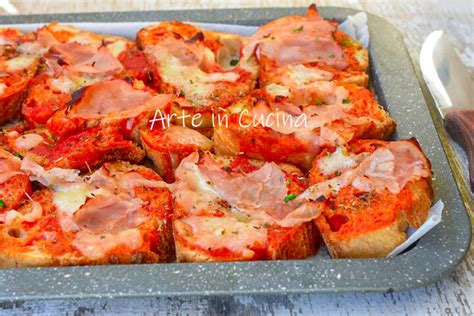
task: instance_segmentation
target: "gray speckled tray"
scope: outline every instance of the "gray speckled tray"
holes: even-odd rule
[[[291,293],[406,290],[433,282],[452,271],[465,255],[470,244],[471,229],[469,220],[422,92],[411,61],[400,33],[384,19],[369,14],[369,27],[371,34],[371,44],[370,51],[372,70],[371,76],[374,90],[381,104],[386,107],[398,124],[398,131],[394,138],[408,138],[416,136],[431,162],[435,175],[434,185],[437,199],[442,199],[445,204],[442,222],[418,242],[413,249],[392,259],[336,260],[322,258],[298,261],[268,261],[194,264],[160,264],[18,269],[0,270],[0,300],[138,296],[261,294]],[[248,25],[259,25],[277,17],[305,13],[306,8],[287,9],[242,9],[144,12],[19,16],[0,16],[0,24],[33,23],[56,21],[65,22],[113,22],[167,20],[178,20]],[[324,17],[341,20],[356,10],[326,7],[319,9]]]

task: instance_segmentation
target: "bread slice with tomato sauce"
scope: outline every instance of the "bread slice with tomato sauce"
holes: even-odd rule
[[[396,124],[386,111],[379,105],[370,91],[362,87],[351,84],[331,82],[325,82],[301,90],[297,89],[293,90],[287,89],[284,93],[267,88],[241,99],[229,108],[225,115],[220,116],[227,118],[220,124],[216,124],[213,137],[216,154],[235,154],[242,152],[252,158],[268,161],[293,163],[304,170],[309,170],[314,157],[325,147],[344,143],[356,139],[388,139],[395,129]]]
[[[75,93],[74,100],[69,101],[67,109],[55,112],[45,126],[55,135],[61,137],[72,135],[83,129],[93,127],[101,127],[114,128],[127,138],[139,143],[139,129],[149,124],[150,119],[164,117],[171,112],[172,96],[163,94],[159,95],[152,89],[144,85],[142,81],[128,79],[114,79],[101,81],[83,88]]]
[[[322,214],[314,220],[330,253],[333,258],[365,258],[384,257],[408,238],[406,232],[408,227],[418,228],[425,221],[433,200],[430,163],[416,141],[414,139],[390,142],[371,140],[354,141],[347,146],[323,151],[313,164],[309,178],[311,185],[305,197],[314,200],[322,210]]]
[[[8,142],[11,151],[15,153],[20,157],[24,157],[29,156],[38,163],[48,169],[56,167],[70,169],[78,169],[86,172],[98,168],[104,163],[109,161],[122,160],[134,163],[140,162],[144,158],[145,153],[138,145],[127,139],[114,127],[91,127],[79,131],[73,135],[58,139],[47,130],[43,128],[25,131],[21,134],[15,131],[7,133]]]
[[[242,46],[246,41],[245,37],[235,34],[231,34],[206,30],[194,25],[181,22],[171,21],[148,26],[139,31],[137,35],[137,43],[144,53],[149,63],[153,66],[158,77],[154,78],[161,91],[179,96],[176,100],[174,112],[179,116],[200,114],[201,118],[198,127],[187,122],[187,127],[196,128],[208,128],[212,126],[212,113],[217,112],[231,104],[254,88],[256,83],[258,67],[253,57],[245,60],[241,60],[240,51]]]
[[[30,161],[21,167],[47,187],[35,192],[30,201],[16,211],[11,211],[7,220],[0,224],[0,267],[24,267],[111,264],[150,263],[170,262],[175,256],[171,224],[173,215],[171,194],[161,178],[153,171],[142,166],[131,165],[125,162],[105,163],[102,168],[86,177],[79,176],[77,170],[57,169],[53,172],[42,169]]]
[[[30,84],[28,95],[22,107],[23,118],[29,123],[30,127],[43,126],[56,111],[65,109],[70,101],[75,99],[75,92],[86,86],[105,80],[116,78],[130,77],[148,82],[151,75],[151,71],[142,52],[138,50],[133,41],[120,37],[84,31],[72,26],[60,24],[54,22],[37,30],[34,39],[23,45],[23,50],[41,57],[43,62],[39,65],[40,69],[38,76]]]
[[[175,212],[173,222],[177,259],[180,262],[264,260],[289,259],[302,259],[315,254],[319,246],[319,237],[310,220],[292,220],[291,209],[288,203],[305,188],[307,182],[300,170],[293,166],[284,164],[264,163],[260,161],[250,160],[244,157],[215,156],[207,152],[195,152],[184,159],[175,172],[176,181],[173,185],[174,207]]]
[[[256,57],[260,66],[259,79],[260,87],[264,87],[272,83],[279,84],[289,81],[295,81],[309,83],[320,81],[340,81],[364,86],[368,86],[368,51],[357,40],[350,37],[338,28],[338,22],[333,20],[324,20],[317,11],[315,5],[311,5],[308,10],[306,16],[290,16],[279,18],[259,27],[258,31],[254,34],[243,48],[243,58]]]
[[[27,88],[30,81],[36,72],[39,60],[38,56],[24,52],[21,48],[22,44],[30,39],[31,35],[21,33],[20,31],[12,28],[0,28],[0,125],[4,124],[10,120],[19,118],[21,111],[21,105],[27,93]]]

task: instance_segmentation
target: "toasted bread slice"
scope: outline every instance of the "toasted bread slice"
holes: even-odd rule
[[[198,114],[203,117],[199,127],[210,127],[212,123],[211,118],[212,113],[228,106],[255,87],[258,67],[253,58],[245,61],[240,61],[240,49],[246,38],[240,35],[223,33],[201,29],[197,26],[181,22],[164,22],[146,27],[137,33],[137,43],[144,52],[150,64],[155,67],[155,73],[160,77],[154,78],[160,91],[178,96],[175,112],[182,116]],[[186,127],[197,128],[190,124]]]
[[[141,161],[145,156],[145,152],[138,146],[131,141],[124,138],[124,137],[115,127],[92,127],[80,131],[76,134],[59,139],[53,136],[48,130],[41,128],[26,131],[21,134],[14,132],[9,133],[8,139],[11,150],[20,156],[24,157],[29,156],[41,165],[48,169],[56,167],[70,169],[79,169],[83,171],[89,171],[99,167],[104,163],[108,161],[122,160],[137,163]]]
[[[133,42],[125,38],[83,31],[74,27],[53,22],[37,30],[35,39],[23,48],[23,49],[42,57],[43,62],[40,66],[40,76],[31,83],[28,95],[22,107],[22,113],[25,120],[33,127],[44,125],[56,111],[66,109],[68,102],[76,98],[83,87],[105,80],[127,76],[144,79],[147,83],[150,70],[142,53],[138,51]]]
[[[280,84],[289,79],[310,82],[318,80],[333,80],[351,83],[366,87],[368,83],[368,51],[356,40],[351,38],[341,30],[337,29],[338,23],[334,21],[327,21],[321,18],[313,4],[307,12],[306,16],[290,16],[279,18],[259,27],[259,29],[250,39],[243,49],[243,57],[257,56],[260,65],[259,82],[261,88],[273,83]]]
[[[141,130],[141,142],[146,154],[153,162],[158,172],[167,182],[174,182],[174,171],[178,166],[181,160],[193,152],[198,150],[207,151],[212,149],[213,142],[197,131],[186,127],[173,125],[165,129],[153,128],[155,129],[145,128]]]
[[[272,88],[255,92],[253,96],[245,97],[228,109],[228,121],[215,127],[213,139],[215,144],[215,151],[219,154],[235,154],[242,152],[252,158],[278,162],[288,162],[296,165],[304,170],[309,170],[313,159],[325,146],[333,147],[340,143],[344,143],[354,139],[363,138],[387,139],[393,132],[396,125],[394,121],[389,115],[377,102],[369,90],[352,84],[329,82],[306,89],[294,91],[286,90],[288,94],[283,96],[276,86]]]
[[[150,119],[156,117],[160,117],[171,111],[171,96],[167,95],[159,95],[152,89],[145,86],[142,81],[136,80],[122,79],[104,80],[83,88],[68,104],[68,108],[64,111],[56,111],[47,124],[47,128],[55,135],[61,137],[73,134],[79,130],[89,127],[101,126],[114,127],[127,137],[139,142],[139,129],[148,124]]]
[[[281,227],[275,219],[279,209],[305,187],[306,181],[301,172],[295,166],[287,165],[265,164],[259,161],[250,160],[242,156],[235,157],[215,156],[209,153],[193,153],[182,161],[175,173],[177,181],[174,185],[174,202],[175,214],[173,222],[177,259],[180,262],[262,260],[275,259],[302,259],[316,253],[319,245],[319,238],[311,221],[305,221],[289,227]]]
[[[32,195],[32,199],[16,212],[12,212],[7,223],[0,224],[0,267],[11,267],[54,266],[169,262],[175,258],[171,224],[172,212],[172,203],[170,191],[163,186],[160,177],[150,169],[121,162],[106,164],[95,173],[86,178],[79,177],[74,171],[63,169],[63,173],[56,171],[54,177],[36,167],[30,170],[34,176],[40,179],[48,188],[37,191]]]
[[[335,258],[363,258],[384,257],[408,238],[405,230],[409,227],[418,227],[425,221],[433,199],[430,164],[416,142],[412,140],[406,141],[388,142],[369,140],[354,141],[346,148],[340,147],[332,152],[325,150],[315,161],[310,173],[310,181],[316,196],[321,188],[328,189],[316,199],[323,210],[322,215],[315,220],[331,256]]]

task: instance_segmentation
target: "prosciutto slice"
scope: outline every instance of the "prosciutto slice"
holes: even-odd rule
[[[357,167],[341,171],[341,175],[326,181],[313,185],[300,195],[297,199],[313,201],[319,197],[337,193],[341,189],[350,185],[363,192],[369,192],[373,191],[381,193],[386,192],[397,194],[403,189],[408,182],[431,176],[430,165],[420,148],[411,141],[397,141],[395,142],[388,142],[386,146],[379,148],[359,161]]]
[[[20,169],[21,161],[20,159],[1,149],[0,150],[0,184],[4,183],[5,182],[11,178],[17,175],[24,174]]]
[[[316,11],[314,7],[310,8],[306,17],[294,16],[278,19],[260,27],[258,31],[253,35],[243,49],[243,54],[245,61],[257,51],[257,56],[263,54],[269,58],[275,60],[279,66],[284,66],[290,64],[300,64],[312,62],[322,62],[328,65],[342,70],[348,67],[348,62],[346,57],[343,52],[342,47],[333,39],[333,34],[336,30],[336,24],[323,20]]]
[[[261,222],[270,223],[276,223],[282,226],[294,226],[320,216],[321,210],[315,207],[307,207],[304,201],[285,203],[287,193],[285,173],[274,163],[265,163],[261,168],[246,174],[232,173],[225,170],[223,165],[207,152],[200,157],[197,153],[193,153],[182,161],[176,172],[177,181],[173,189],[173,193],[178,202],[190,212],[194,209],[205,209],[220,205],[222,200],[229,204],[234,215],[241,221],[251,221],[257,219]]]
[[[154,96],[149,92],[141,90],[135,89],[129,84],[123,80],[118,80],[105,81],[94,84],[86,88],[83,96],[79,103],[72,110],[71,115],[89,119],[98,119],[102,118],[117,119],[121,119],[132,118],[137,116],[144,112],[157,110],[167,105],[171,99],[171,95],[158,95]]]
[[[56,59],[56,63],[65,65],[63,66],[70,71],[76,72],[93,74],[104,73],[118,73],[123,69],[123,65],[112,54],[106,46],[102,46],[98,48],[92,45],[83,45],[76,42],[69,42],[53,45],[50,50],[49,64],[55,64],[50,61]]]

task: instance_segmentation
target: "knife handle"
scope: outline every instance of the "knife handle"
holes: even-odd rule
[[[474,193],[474,109],[470,109],[466,110],[452,110],[445,114],[444,124],[447,131],[453,139],[455,141],[465,150],[468,160],[469,178],[471,190]]]

